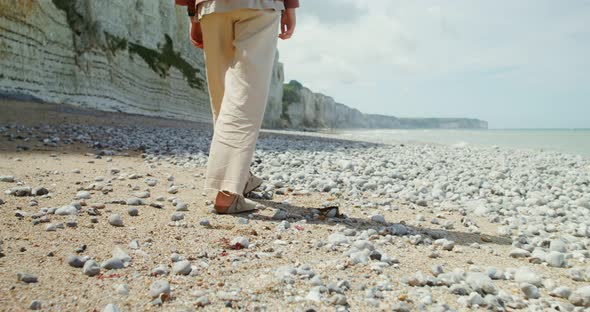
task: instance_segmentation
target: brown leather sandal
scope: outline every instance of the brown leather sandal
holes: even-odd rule
[[[234,196],[235,196],[230,206],[226,207],[220,207],[216,205],[214,207],[218,214],[237,214],[257,210],[257,203],[251,200],[247,199],[242,195],[238,194],[233,194]],[[222,193],[228,196],[233,195],[231,193],[226,191],[222,191]]]

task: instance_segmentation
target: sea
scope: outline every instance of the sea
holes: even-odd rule
[[[390,129],[372,129],[370,130],[324,130],[320,133],[333,137],[388,144],[411,143],[421,143],[440,144],[459,147],[468,146],[478,146],[489,147],[493,146],[538,151],[553,151],[582,156],[590,159],[590,129],[498,129],[482,130],[460,129],[455,130],[439,129],[410,130]]]

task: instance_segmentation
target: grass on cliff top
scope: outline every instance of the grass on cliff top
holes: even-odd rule
[[[283,87],[283,103],[289,104],[299,102],[301,101],[299,91],[303,86],[298,82],[294,80],[291,80],[288,84],[284,84]]]
[[[291,121],[288,113],[288,109],[289,105],[293,103],[297,103],[301,102],[301,98],[299,92],[299,90],[303,87],[302,84],[295,80],[291,80],[288,84],[283,84],[283,89],[282,110],[281,119],[284,120],[290,125]]]

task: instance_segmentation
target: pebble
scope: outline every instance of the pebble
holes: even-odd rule
[[[565,266],[565,256],[563,253],[556,251],[552,251],[547,255],[546,260],[547,264],[550,266],[559,268]]]
[[[113,226],[120,227],[124,226],[123,220],[119,214],[113,214],[109,216],[109,224]]]
[[[102,311],[103,312],[121,312],[121,311],[117,305],[113,304],[107,304]]]
[[[124,269],[124,264],[122,260],[117,258],[113,258],[115,257],[112,258],[107,260],[102,263],[101,266],[103,269],[110,270]]]
[[[531,284],[526,283],[522,283],[520,286],[520,288],[524,294],[526,299],[537,299],[541,296],[537,287]]]
[[[8,195],[12,195],[17,197],[21,197],[30,196],[32,191],[30,187],[14,187],[5,192]]]
[[[78,268],[82,268],[88,259],[81,257],[73,255],[71,255],[67,257],[67,262],[70,266]]]
[[[531,254],[529,251],[522,249],[518,248],[510,251],[509,256],[513,258],[526,258],[531,256]]]
[[[137,192],[133,194],[133,195],[138,198],[133,198],[136,199],[142,199],[149,198],[151,194],[147,191],[142,191],[144,192]],[[138,201],[141,202],[141,200]],[[128,200],[129,202],[129,199]],[[129,206],[129,203],[128,204]]]
[[[206,227],[210,227],[211,225],[210,221],[207,219],[203,219],[199,221],[199,224],[202,226]]]
[[[586,285],[588,286],[583,286],[577,289],[573,292],[569,298],[570,304],[571,302],[574,306],[585,307],[590,307],[590,285]]]
[[[95,276],[100,274],[101,270],[100,265],[94,260],[90,259],[84,263],[83,269],[83,273],[88,276]]]
[[[520,283],[526,283],[531,284],[535,286],[540,287],[542,286],[542,281],[541,277],[537,275],[537,274],[527,267],[520,267],[515,273],[514,278],[515,282]]]
[[[449,291],[452,295],[453,294],[461,296],[465,296],[469,295],[472,291],[472,289],[465,284],[454,284],[449,287]]]
[[[329,234],[328,241],[329,242],[336,245],[347,244],[348,244],[349,241],[347,237],[342,233],[334,233],[330,235]]]
[[[280,222],[278,226],[277,224],[276,230],[279,232],[284,232],[288,230],[291,226],[291,225],[288,221],[284,220]]]
[[[176,205],[176,211],[188,211],[188,204],[182,202],[178,202]]]
[[[204,307],[211,304],[211,303],[207,296],[201,296],[196,299],[195,304],[198,307]]]
[[[57,231],[58,228],[56,224],[48,224],[45,229],[46,231],[50,232]]]
[[[163,265],[158,265],[157,267],[152,270],[152,275],[157,276],[164,275],[168,275],[169,273],[169,271],[167,267]]]
[[[571,296],[572,292],[570,288],[565,286],[560,286],[555,288],[550,292],[551,297],[552,296],[556,296],[555,297],[567,299]]]
[[[382,215],[374,215],[371,217],[371,221],[378,223],[385,224],[386,222],[385,217]]]
[[[494,295],[498,293],[497,287],[493,282],[491,278],[486,274],[478,272],[468,272],[465,281],[471,288],[473,290],[483,295],[490,294]]]
[[[41,310],[42,308],[42,302],[39,300],[34,300],[30,303],[29,308],[31,310]]]
[[[185,216],[184,213],[180,212],[176,212],[172,214],[170,218],[171,218],[171,221],[178,221],[183,220]]]
[[[78,208],[76,206],[70,205],[66,205],[56,209],[54,213],[57,215],[63,216],[66,215],[77,215],[79,212]]]
[[[142,199],[135,197],[131,197],[133,198],[129,198],[126,200],[126,204],[130,206],[141,206],[146,204]]]
[[[37,283],[38,281],[38,280],[37,276],[31,274],[20,272],[21,273],[17,273],[17,279],[25,283]]]
[[[248,238],[242,237],[241,236],[233,239],[230,243],[231,246],[237,246],[238,244],[242,247],[245,248],[249,248],[250,244]]]
[[[565,243],[563,240],[559,239],[555,239],[551,241],[550,244],[549,250],[552,251],[563,253],[567,252],[567,248]]]
[[[156,298],[160,296],[160,295],[164,295],[169,298],[171,291],[170,286],[167,280],[157,280],[152,283],[150,287],[149,294],[152,298]]]
[[[333,296],[328,299],[328,302],[333,305],[342,306],[347,305],[347,297],[341,294],[334,294]]]
[[[128,286],[127,284],[117,284],[115,287],[115,292],[120,295],[127,296],[125,295],[129,295],[129,291]]]
[[[78,200],[85,199],[90,199],[91,197],[91,193],[87,191],[80,191],[75,195],[74,199]]]
[[[137,208],[133,207],[129,207],[127,210],[127,211],[129,215],[130,216],[134,217],[139,215],[139,210]]]
[[[44,187],[36,187],[31,190],[31,195],[34,196],[41,196],[49,194],[49,190]]]
[[[113,258],[115,258],[120,260],[125,264],[129,263],[133,260],[132,259],[124,249],[120,246],[115,246],[112,252]]]
[[[174,263],[172,268],[172,272],[177,275],[188,275],[191,271],[191,265],[190,261],[186,260],[182,260]]]
[[[5,176],[0,176],[0,182],[13,183],[15,182],[15,177],[13,176],[3,175]]]

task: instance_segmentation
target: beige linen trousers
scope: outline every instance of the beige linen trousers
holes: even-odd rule
[[[206,70],[214,122],[214,131],[209,154],[205,183],[205,190],[229,191],[241,195],[249,177],[250,167],[267,103],[274,60],[277,45],[280,11],[267,10],[241,9],[228,12],[207,14],[200,19],[203,36]]]

